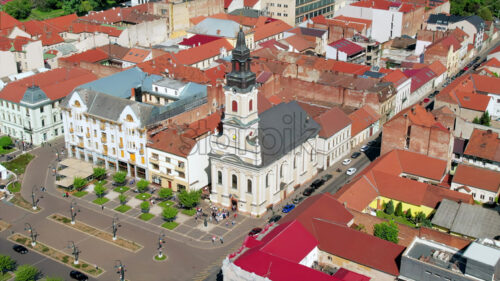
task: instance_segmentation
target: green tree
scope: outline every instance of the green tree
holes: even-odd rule
[[[118,171],[120,172],[116,172],[113,176],[113,180],[118,184],[122,184],[125,183],[126,179],[126,174],[127,176],[126,172]]]
[[[172,221],[176,216],[179,210],[173,207],[168,206],[163,209],[163,214],[162,212],[163,218],[167,221]]]
[[[118,197],[121,204],[121,205],[125,205],[125,204],[127,201],[127,196],[123,195],[125,194],[120,194],[119,197]]]
[[[406,215],[405,215],[407,219],[411,219],[412,217],[411,209],[410,208],[406,211]]]
[[[106,169],[102,167],[94,167],[93,170],[93,176],[95,179],[102,180],[106,175]]]
[[[12,139],[8,136],[4,136],[0,138],[0,146],[1,148],[5,148],[13,144]]]
[[[96,184],[94,187],[94,191],[99,198],[103,198],[102,197],[105,193],[106,192],[106,188],[101,184]]]
[[[162,199],[167,199],[171,197],[173,193],[171,189],[167,188],[161,188],[158,193],[159,197]]]
[[[149,211],[150,206],[148,201],[143,201],[140,205],[141,209],[144,213],[148,213]]]
[[[0,273],[4,274],[5,272],[14,270],[15,269],[16,263],[10,256],[4,255],[0,255]]]
[[[27,265],[23,265],[19,266],[15,272],[15,281],[33,281],[37,280],[40,274],[40,272],[36,267],[26,264]]]
[[[92,8],[92,10],[101,10],[107,7],[108,5],[107,0],[89,0],[90,5]]]
[[[479,120],[481,125],[487,126],[491,126],[490,125],[491,118],[488,111],[485,111],[482,115]]]
[[[179,201],[185,208],[192,208],[198,204],[201,196],[201,190],[199,191],[194,191],[188,192],[184,190],[178,195]]]
[[[473,120],[472,122],[475,124],[481,124],[479,117],[476,116]]]
[[[29,0],[13,0],[9,2],[8,2],[4,5],[3,10],[10,15],[17,19],[25,19],[30,15],[32,7],[32,2]]]
[[[395,215],[398,216],[403,216],[404,214],[402,208],[402,203],[400,202],[398,202],[397,206],[396,204]]]
[[[484,6],[478,10],[477,15],[481,17],[484,20],[490,21],[494,18],[493,17],[491,10],[488,7]]]
[[[390,215],[394,214],[394,204],[392,200],[390,200],[386,205],[384,211],[386,214]]]
[[[65,14],[80,13],[81,11],[82,0],[67,0],[63,1],[62,7],[65,13]]]
[[[384,222],[379,224],[375,224],[374,227],[374,234],[375,236],[380,238],[394,243],[398,243],[399,240],[398,237],[399,230],[397,225],[392,221],[388,221],[390,222]]]
[[[75,177],[73,183],[73,188],[77,190],[79,190],[83,189],[83,188],[87,183],[88,182],[84,179],[79,177]]]
[[[426,219],[426,215],[422,212],[421,211],[415,214],[415,223],[417,224],[421,223]]]
[[[61,8],[62,4],[62,1],[56,0],[33,0],[33,5],[38,9],[41,11],[46,12],[48,12],[52,10]]]
[[[65,281],[61,278],[57,277],[47,277],[43,280],[46,281]]]
[[[146,179],[142,179],[138,181],[136,185],[137,185],[137,188],[141,193],[147,191],[149,185],[149,181],[145,180]]]

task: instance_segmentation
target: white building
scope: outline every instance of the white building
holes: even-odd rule
[[[395,116],[398,113],[403,109],[410,105],[409,102],[409,98],[411,91],[411,78],[406,77],[404,73],[399,70],[393,70],[383,78],[383,81],[388,82],[392,82],[396,90],[395,106],[394,113]]]
[[[464,193],[472,195],[474,199],[483,203],[490,203],[495,202],[495,198],[499,195],[500,189],[500,172],[490,170],[467,165],[460,164],[457,168],[451,184],[451,189]]]
[[[97,76],[86,70],[80,68],[64,69],[60,68],[30,76],[7,84],[0,92],[0,118],[2,126],[1,129],[3,133],[19,139],[27,143],[38,145],[63,135],[63,122],[59,105],[63,98],[70,94],[71,90],[80,85],[97,79]]]
[[[307,181],[317,173],[316,149],[317,137],[320,127],[296,102],[282,103],[259,114],[257,106],[258,91],[255,85],[255,73],[250,71],[250,52],[245,43],[245,34],[240,30],[232,58],[232,71],[227,76],[227,84],[225,90],[225,103],[226,107],[222,130],[211,137],[212,151],[210,155],[211,176],[212,180],[211,201],[226,207],[232,207],[255,216],[264,214],[268,208],[281,201],[294,192],[294,187]]]

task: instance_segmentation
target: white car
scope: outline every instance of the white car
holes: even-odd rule
[[[355,168],[349,168],[346,172],[347,175],[352,175],[358,170]]]
[[[363,145],[360,149],[361,152],[364,152],[368,150],[369,148],[369,146],[367,145]]]
[[[350,164],[352,160],[350,159],[344,159],[342,163],[344,165],[349,165]]]

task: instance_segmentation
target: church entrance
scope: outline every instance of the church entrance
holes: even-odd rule
[[[233,198],[231,200],[231,206],[233,211],[237,211],[238,205],[238,200]]]

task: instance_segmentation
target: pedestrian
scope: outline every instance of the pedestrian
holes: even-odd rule
[[[237,218],[237,214],[235,213],[234,215],[234,219],[236,219]]]
[[[95,265],[95,266],[96,271],[100,270],[99,269],[98,265]]]
[[[101,209],[103,212],[104,208],[104,205],[101,205]]]
[[[221,244],[225,243],[223,242],[223,238],[224,237],[220,236],[220,240]]]
[[[214,245],[216,238],[216,236],[212,236],[212,242]]]
[[[225,221],[227,222],[225,224],[227,228],[229,225],[229,221]]]
[[[198,215],[195,216],[195,220],[197,223],[198,217]]]
[[[232,225],[234,226],[235,225],[235,221],[233,219],[232,221]]]

